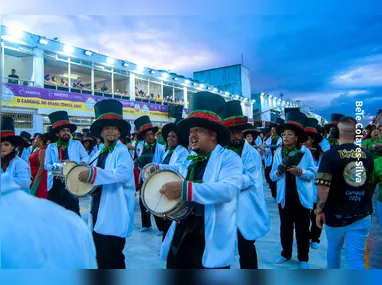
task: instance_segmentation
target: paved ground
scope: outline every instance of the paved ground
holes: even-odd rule
[[[139,232],[141,226],[139,205],[136,199],[134,232],[131,237],[127,239],[124,251],[126,258],[126,264],[129,269],[165,269],[165,262],[159,258],[159,253],[162,237],[156,236],[155,222],[152,221],[154,228],[150,231],[143,233]],[[256,245],[258,254],[259,268],[264,269],[298,269],[297,250],[296,243],[294,246],[294,253],[291,261],[281,265],[274,264],[274,259],[280,256],[281,251],[281,247],[279,239],[279,228],[280,226],[277,205],[273,203],[269,188],[265,184],[264,188],[266,200],[271,217],[271,229],[265,237],[256,241]],[[370,239],[370,268],[382,268],[381,236],[378,232],[378,228],[375,216],[373,216],[373,226]],[[324,230],[321,236],[321,245],[319,249],[310,249],[310,259],[309,264],[312,269],[324,269],[326,266],[326,246],[327,244],[325,232]],[[87,201],[82,199],[81,204],[83,218],[87,220]],[[237,261],[230,267],[236,269],[240,268]],[[346,269],[346,264],[343,252],[342,257],[342,263]]]

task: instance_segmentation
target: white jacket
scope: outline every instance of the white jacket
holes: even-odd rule
[[[237,197],[242,185],[242,179],[243,167],[239,156],[231,151],[217,145],[212,152],[206,167],[203,177],[203,183],[199,184],[190,182],[187,195],[191,201],[204,205],[205,239],[206,243],[202,259],[203,266],[207,268],[215,268],[228,266],[232,264],[234,260],[237,240],[236,214],[237,206]],[[161,259],[166,260],[173,238],[177,223],[173,222],[161,247]],[[174,166],[174,170],[179,170],[180,174],[186,177],[188,172],[187,168],[192,161],[187,161],[177,169]]]
[[[264,158],[265,162],[265,167],[268,167],[272,165],[273,159],[273,151],[278,149],[272,148],[265,148],[266,153],[265,154]],[[265,141],[265,145],[270,146],[272,142],[272,137],[270,137]],[[279,137],[277,142],[276,145],[282,145],[282,139],[283,138]]]
[[[134,214],[135,189],[133,169],[133,162],[126,146],[118,141],[113,152],[109,153],[106,159],[104,170],[97,167],[98,157],[92,164],[94,171],[94,175],[92,178],[92,184],[95,186],[103,186],[97,219],[94,229],[95,232],[104,235],[116,236],[124,238],[130,236],[133,230]],[[92,157],[92,160],[99,156],[100,150]]]
[[[264,236],[270,230],[270,217],[264,197],[262,170],[261,157],[258,151],[245,141],[241,157],[242,162],[244,167],[242,176],[243,182],[238,201],[237,220],[237,226],[244,238],[248,240],[255,240]]]
[[[83,220],[76,214],[52,202],[45,199],[40,199],[27,194],[21,190],[19,186],[7,172],[1,174],[1,183],[2,187],[1,196],[0,219],[1,259],[0,269],[97,269],[96,254],[95,248],[92,236]]]
[[[178,145],[171,156],[170,160],[168,165],[173,165],[171,166],[177,165],[176,167],[178,168],[186,161],[189,154],[188,150],[184,147],[180,145]],[[158,165],[159,169],[166,169],[167,164],[160,164]],[[169,151],[168,149],[165,154],[163,156],[162,162],[163,162],[167,155]]]
[[[313,209],[313,185],[315,177],[316,168],[313,161],[313,158],[309,149],[302,145],[301,149],[305,154],[298,165],[298,166],[302,171],[302,176],[296,176],[296,182],[297,190],[302,206],[308,209]],[[271,180],[277,182],[277,197],[276,199],[277,203],[281,203],[283,209],[285,206],[285,199],[286,185],[285,172],[279,177],[277,171],[278,166],[282,163],[282,148],[279,148],[275,154],[272,169],[270,175]]]
[[[30,166],[21,158],[16,156],[10,163],[6,170],[7,173],[9,173],[22,190],[29,194],[30,194],[31,175]]]

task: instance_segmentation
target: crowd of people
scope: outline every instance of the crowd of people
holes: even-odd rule
[[[243,114],[239,100],[226,102],[221,96],[207,92],[198,92],[191,97],[189,115],[166,124],[161,130],[152,124],[149,116],[138,117],[134,122],[135,128],[133,132],[129,123],[123,119],[123,108],[120,102],[112,99],[99,101],[94,107],[96,119],[89,128],[77,133],[77,125],[70,123],[67,111],[58,111],[49,115],[51,124],[46,133],[30,134],[24,131],[16,135],[12,117],[1,117],[1,179],[2,217],[1,222],[2,268],[125,269],[125,256],[123,252],[126,240],[133,232],[135,197],[138,192],[142,235],[152,228],[151,215],[154,215],[158,236],[162,236],[160,257],[165,260],[167,269],[229,269],[238,255],[241,269],[259,269],[256,242],[270,231],[270,216],[264,197],[263,176],[269,186],[273,200],[278,206],[280,222],[280,240],[282,251],[274,263],[279,264],[292,260],[294,231],[296,233],[298,260],[301,269],[309,269],[309,250],[319,248],[323,226],[327,237],[327,269],[341,268],[341,251],[345,243],[346,260],[349,268],[360,269],[365,268],[364,255],[371,222],[373,192],[379,187],[377,214],[381,224],[382,221],[382,165],[382,134],[380,125],[369,125],[361,142],[355,141],[357,123],[354,118],[332,113],[330,124],[321,127],[317,120],[295,110],[285,109],[285,120],[279,118],[267,128],[256,129]],[[147,168],[151,176],[160,170],[178,173],[185,179],[166,183],[157,190],[166,200],[181,202],[183,213],[179,218],[167,219],[148,208],[142,194],[145,179],[143,175]],[[64,166],[70,162],[86,167],[78,173],[77,183],[92,186],[87,195],[90,199],[88,225],[81,218],[79,204],[80,195],[75,195],[63,178]]]

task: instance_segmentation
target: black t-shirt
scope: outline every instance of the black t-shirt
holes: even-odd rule
[[[8,79],[8,83],[11,84],[18,84],[18,80],[16,80]],[[15,78],[19,79],[19,77],[20,76],[11,74],[7,76],[10,78]]]
[[[321,160],[315,183],[317,185],[321,185],[330,187],[329,194],[325,205],[323,211],[325,213],[326,223],[328,226],[337,227],[346,226],[371,214],[372,210],[370,182],[372,175],[374,164],[373,158],[371,153],[360,148],[354,144],[343,144],[325,152]]]

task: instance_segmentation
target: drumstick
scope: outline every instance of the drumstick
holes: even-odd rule
[[[156,211],[158,206],[159,206],[159,203],[163,195],[162,193],[160,197],[158,200],[158,202],[154,210],[155,211]]]

